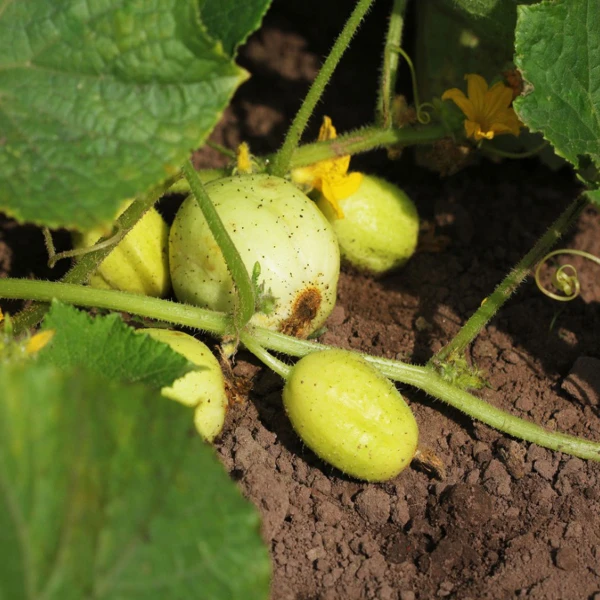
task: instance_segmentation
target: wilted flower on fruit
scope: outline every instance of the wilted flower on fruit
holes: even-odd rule
[[[296,168],[292,172],[292,179],[295,184],[319,190],[333,208],[338,218],[343,218],[343,212],[339,205],[339,201],[350,196],[356,192],[362,181],[362,174],[358,172],[347,173],[351,156],[347,155],[321,161],[307,167]],[[336,138],[337,134],[330,118],[325,115],[318,137],[318,141],[328,141]]]
[[[509,134],[518,136],[522,125],[511,105],[513,98],[513,90],[499,81],[490,88],[484,78],[476,74],[468,74],[464,76],[467,81],[467,96],[457,88],[448,89],[442,96],[442,100],[452,100],[467,117],[464,123],[466,135],[478,141],[485,139],[493,139],[496,135]]]

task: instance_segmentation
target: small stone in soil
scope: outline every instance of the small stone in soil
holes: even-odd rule
[[[578,565],[578,558],[577,553],[574,549],[568,548],[560,548],[556,551],[555,558],[555,563],[557,567],[563,570],[567,571],[571,571],[576,569]]]
[[[389,495],[382,490],[375,488],[368,488],[358,494],[355,500],[356,507],[359,514],[373,525],[383,525],[388,521],[391,509]]]

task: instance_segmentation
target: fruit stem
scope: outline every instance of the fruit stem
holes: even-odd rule
[[[468,346],[527,276],[534,265],[543,258],[546,253],[575,221],[587,204],[587,200],[584,195],[579,195],[557,219],[529,252],[525,256],[508,274],[491,295],[484,299],[480,307],[463,326],[454,338],[431,358],[427,365],[438,365],[454,355],[460,354]]]
[[[296,149],[310,117],[330,80],[333,73],[361,22],[374,0],[359,0],[335,42],[327,58],[312,84],[288,131],[283,145],[274,157],[270,171],[273,175],[283,177],[289,171],[292,157]]]
[[[175,181],[177,175],[156,186],[147,193],[137,199],[122,213],[115,223],[115,227],[125,236]],[[63,277],[60,282],[72,284],[84,284],[116,246],[112,245],[105,247],[101,247],[80,257],[70,270]],[[48,309],[48,305],[35,302],[17,314],[12,321],[15,334],[21,333],[40,322]],[[112,234],[110,233],[99,240],[100,243],[106,241]]]
[[[445,381],[430,368],[368,355],[361,355],[389,378],[402,383],[410,384],[447,403],[468,415],[512,436],[535,443],[541,446],[585,459],[600,461],[600,444],[577,437],[550,431],[490,405],[485,401]],[[0,298],[33,299],[48,302],[54,298],[72,304],[116,310],[201,329],[219,337],[227,331],[231,324],[230,318],[225,314],[165,300],[111,290],[99,290],[83,286],[52,282],[12,279],[0,279]],[[329,346],[306,340],[302,340],[262,328],[252,327],[241,334],[246,342],[250,341],[275,360],[266,349],[298,357],[317,351],[331,349]],[[281,362],[281,376],[289,368]]]
[[[292,367],[284,363],[268,352],[264,347],[260,345],[252,335],[242,332],[240,336],[240,340],[247,350],[251,352],[255,356],[263,363],[285,380],[289,377]]]
[[[404,16],[407,4],[407,0],[394,0],[392,10],[390,15],[383,56],[383,60],[379,91],[377,100],[376,115],[376,123],[384,128],[388,128],[392,126],[391,103],[395,92],[399,60],[399,54],[393,51],[392,48],[401,46],[404,21]]]
[[[234,312],[234,323],[235,329],[239,333],[254,314],[255,306],[255,300],[254,289],[250,276],[236,247],[228,233],[191,162],[187,162],[181,167],[214,238],[222,252],[229,271],[232,277],[237,293],[238,306]]]

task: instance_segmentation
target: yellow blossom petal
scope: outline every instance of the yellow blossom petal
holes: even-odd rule
[[[337,133],[335,127],[333,126],[331,118],[327,116],[325,116],[318,135],[318,141],[326,141],[334,139],[337,137]]]
[[[55,332],[54,330],[46,330],[36,334],[30,339],[28,341],[25,347],[25,351],[30,355],[34,354],[38,352],[44,347],[48,344],[53,337]]]
[[[340,181],[335,183],[335,192],[339,200],[344,199],[354,194],[359,188],[363,178],[363,174],[359,172],[353,172],[348,174]]]
[[[359,173],[348,173],[351,156],[345,155],[321,161],[307,167],[297,168],[292,171],[292,179],[296,185],[312,188],[319,190],[331,205],[339,219],[344,217],[343,212],[339,205],[339,201],[355,193],[360,185],[363,175]],[[318,141],[327,141],[337,138],[337,133],[330,118],[325,116],[319,132]]]
[[[442,96],[442,100],[451,99],[462,111],[466,117],[464,124],[466,135],[478,141],[485,139],[493,139],[495,135],[508,134],[518,136],[522,125],[518,119],[511,105],[513,94],[511,89],[500,82],[489,88],[484,78],[476,74],[468,74],[464,76],[467,81],[468,98],[457,88],[448,89]]]
[[[237,169],[238,173],[243,174],[252,174],[252,168],[251,157],[249,147],[246,142],[242,142],[237,149]]]
[[[329,180],[324,180],[321,191],[326,200],[327,200],[335,212],[338,219],[344,218],[344,214],[341,208],[333,186]]]
[[[467,81],[467,94],[469,99],[472,103],[476,112],[481,114],[485,109],[485,97],[488,90],[488,85],[484,78],[476,74],[468,74],[464,76]]]
[[[507,87],[503,83],[499,82],[494,84],[486,94],[485,101],[486,112],[491,115],[495,114],[501,111],[508,109],[512,101],[512,89]]]
[[[470,120],[475,120],[476,115],[474,107],[472,103],[465,95],[462,91],[456,88],[452,88],[444,92],[442,96],[442,100],[448,99],[453,101]]]

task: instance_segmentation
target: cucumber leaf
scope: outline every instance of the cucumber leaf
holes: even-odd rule
[[[202,21],[212,36],[223,44],[224,51],[230,56],[234,56],[237,49],[259,25],[270,4],[271,0],[245,0],[241,2],[225,2],[221,0],[204,0],[201,4],[201,15]]]
[[[600,45],[600,3],[588,0],[556,0],[551,2],[545,1],[537,5],[519,7],[515,41],[516,55],[515,61],[528,85],[530,92],[515,101],[515,109],[520,118],[530,129],[541,132],[553,145],[557,154],[565,158],[577,168],[598,170],[600,166]]]
[[[169,385],[189,371],[198,368],[166,344],[155,340],[149,336],[136,334],[134,329],[125,324],[119,315],[114,313],[104,316],[92,316],[71,306],[54,301],[43,323],[43,329],[52,329],[55,333],[50,343],[39,352],[39,360],[45,364],[52,364],[67,371],[75,367],[84,368],[110,380],[114,379],[124,382],[141,382],[156,390]]]
[[[85,600],[173,600],[181,598],[267,599],[270,561],[258,533],[259,517],[251,505],[244,500],[211,451],[190,429],[190,410],[140,385],[125,385],[79,372],[68,374],[53,367],[30,363],[25,367],[0,367],[0,538],[4,555],[0,563],[0,597],[8,599]]]
[[[122,200],[145,192],[174,173],[190,152],[204,141],[246,74],[223,51],[221,43],[211,37],[200,20],[196,0],[171,0],[88,2],[81,0],[20,0],[0,4],[0,209],[19,220],[48,226],[87,229],[112,221]]]

